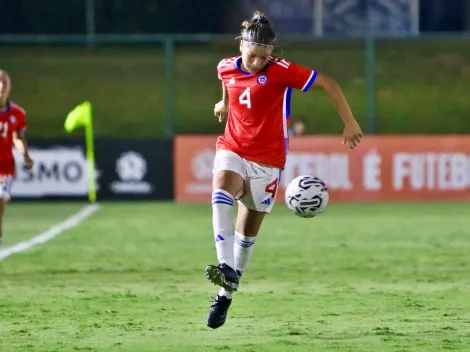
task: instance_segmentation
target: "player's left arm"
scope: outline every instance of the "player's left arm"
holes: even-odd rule
[[[31,169],[33,165],[33,161],[30,156],[27,141],[25,135],[25,130],[18,130],[14,132],[13,137],[13,141],[16,148],[23,156],[24,158],[25,166],[27,169]]]
[[[26,119],[23,115],[19,120],[16,129],[13,133],[13,142],[17,150],[23,155],[24,159],[25,166],[27,169],[31,169],[34,163],[30,156],[29,151],[28,145],[25,134],[26,130]]]
[[[322,88],[335,106],[345,125],[343,133],[343,145],[347,142],[351,148],[356,147],[363,135],[360,127],[354,117],[346,98],[339,85],[334,79],[328,76],[321,74],[316,71],[297,65],[284,60],[277,62],[278,71],[282,80],[288,87],[292,87],[307,92],[311,86]]]
[[[322,88],[336,108],[345,125],[343,133],[343,144],[348,143],[350,148],[353,148],[357,146],[363,136],[361,129],[354,117],[348,102],[341,88],[337,82],[329,76],[317,73],[313,85]]]

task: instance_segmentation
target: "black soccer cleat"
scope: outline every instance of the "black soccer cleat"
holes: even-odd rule
[[[227,313],[233,299],[229,299],[226,297],[217,295],[216,298],[212,297],[213,303],[210,310],[207,315],[206,319],[206,323],[209,328],[217,329],[225,323],[227,315]]]
[[[239,284],[239,279],[236,271],[229,266],[224,263],[222,263],[216,266],[212,265],[207,266],[205,271],[207,279],[215,285],[219,286],[230,292],[237,291]]]

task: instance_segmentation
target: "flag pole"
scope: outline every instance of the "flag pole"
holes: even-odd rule
[[[88,197],[90,202],[95,203],[96,201],[96,187],[95,164],[93,128],[92,108],[90,101],[85,101],[73,109],[68,115],[65,121],[64,127],[67,132],[70,133],[78,127],[82,125],[85,129],[85,140],[87,167]]]
[[[94,144],[92,114],[90,116],[90,123],[85,126],[86,155],[88,170],[88,196],[90,202],[95,203],[96,201],[96,186],[95,165]]]

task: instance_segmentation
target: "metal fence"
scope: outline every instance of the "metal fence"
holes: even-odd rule
[[[132,132],[133,114],[146,115],[153,135],[165,134],[219,132],[203,124],[202,117],[210,114],[213,105],[220,97],[220,88],[216,78],[215,68],[221,57],[237,55],[237,46],[233,40],[234,36],[201,35],[164,35],[28,36],[0,36],[1,65],[27,80],[48,80],[53,76],[60,78],[50,84],[56,90],[44,93],[55,97],[47,113],[52,114],[57,105],[64,104],[62,111],[76,102],[77,98],[96,99],[103,119],[98,129],[106,137],[106,131],[115,131],[114,136]],[[334,77],[340,82],[358,119],[368,133],[470,133],[467,115],[470,108],[467,93],[470,87],[470,35],[451,36],[435,34],[431,36],[349,36],[329,36],[318,40],[310,36],[280,37],[278,53],[290,60],[311,67]],[[319,116],[329,116],[334,111],[325,97],[317,93],[314,97],[302,95],[294,96],[293,115],[312,120],[311,132],[334,133],[339,125]],[[41,91],[28,91],[16,86],[23,101],[40,115],[49,98],[41,95]],[[121,83],[124,88],[119,93],[116,89]],[[84,60],[95,54],[93,62]]]

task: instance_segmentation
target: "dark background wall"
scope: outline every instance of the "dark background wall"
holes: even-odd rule
[[[197,6],[186,0],[134,0],[130,1],[118,0],[95,0],[96,32],[101,33],[217,33],[224,30],[224,15],[234,1],[228,0],[197,0]],[[7,13],[0,22],[0,33],[18,33],[29,34],[33,33],[50,34],[78,34],[86,32],[84,17],[85,9],[85,0],[52,0],[48,1],[26,0],[17,1],[13,0],[0,0],[2,14]]]
[[[195,1],[181,0],[135,0],[131,1],[117,0],[95,0],[96,12],[96,32],[101,33],[221,33],[233,30],[233,23],[229,20],[237,10],[241,10],[241,0],[197,0],[197,7]],[[30,34],[34,33],[49,34],[77,34],[85,32],[85,0],[51,0],[47,1],[29,0],[1,0],[0,5],[2,16],[0,23],[0,33]],[[420,0],[420,23],[421,31],[455,31],[470,30],[470,0]]]

